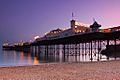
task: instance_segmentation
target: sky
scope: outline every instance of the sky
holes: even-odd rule
[[[119,6],[120,0],[0,0],[0,43],[5,42],[7,41],[12,43],[22,41],[20,40],[26,41],[33,40],[34,36],[40,35],[38,36],[43,36],[45,32],[47,32],[53,29],[60,28],[69,28],[70,26],[70,21],[72,18],[72,11],[74,14],[74,18],[79,22],[85,23],[87,24],[91,24],[93,23],[93,19],[94,17],[96,21],[102,25],[102,28],[107,28],[111,26],[116,26],[120,25],[120,4]]]

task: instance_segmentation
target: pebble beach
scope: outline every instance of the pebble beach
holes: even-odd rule
[[[0,80],[120,80],[120,61],[105,61],[103,62],[87,62],[71,63],[55,63],[45,64],[30,66],[22,66],[6,67],[1,67],[0,70]]]

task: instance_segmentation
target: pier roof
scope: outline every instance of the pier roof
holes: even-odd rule
[[[86,43],[91,41],[100,40],[110,40],[119,39],[120,37],[119,38],[120,32],[120,31],[116,31],[114,32],[105,33],[101,32],[93,32],[85,33],[77,35],[67,37],[61,38],[50,40],[44,40],[33,43],[31,44],[34,45],[46,45],[61,44],[74,44],[81,43],[85,42],[83,43],[87,42]]]
[[[91,26],[90,24],[90,28],[99,27],[101,27],[100,23],[99,25],[95,20],[94,22]]]

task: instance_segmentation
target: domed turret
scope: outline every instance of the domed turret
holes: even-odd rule
[[[102,26],[95,21],[94,22],[91,26],[90,24],[90,28],[92,29],[92,32],[98,32],[100,27]]]

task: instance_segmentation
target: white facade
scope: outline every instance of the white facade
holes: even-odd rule
[[[71,20],[70,24],[71,24],[71,28],[65,30],[62,30],[58,32],[57,29],[56,30],[53,30],[48,33],[44,37],[41,38],[41,40],[52,40],[52,39],[63,38],[63,37],[69,37],[69,36],[72,36],[77,34],[82,34],[82,33],[85,33],[87,30],[91,28],[85,26],[85,25],[82,24],[82,25],[78,25],[78,24],[77,25],[75,20]],[[54,33],[52,31],[57,31]],[[57,32],[57,33],[56,33]]]

